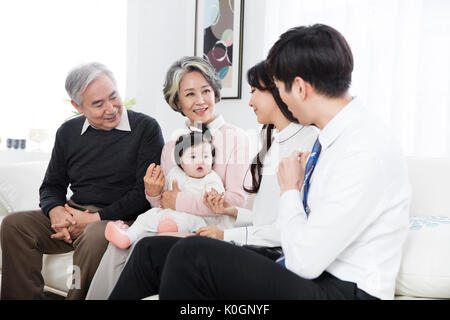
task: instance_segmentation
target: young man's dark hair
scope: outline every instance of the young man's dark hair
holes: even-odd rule
[[[326,25],[320,24],[315,24],[311,26],[302,26],[293,28],[284,33],[274,45],[269,52],[266,62],[267,74],[284,83],[286,91],[290,92],[292,83],[295,77],[299,76],[305,81],[309,83],[319,93],[331,98],[341,97],[349,88],[351,83],[351,76],[353,69],[353,56],[350,47],[342,35],[336,30]]]

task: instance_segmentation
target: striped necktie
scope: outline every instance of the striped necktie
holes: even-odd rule
[[[304,192],[303,199],[303,206],[307,216],[309,215],[310,211],[310,209],[307,203],[307,198],[309,190],[310,184],[310,179],[316,165],[319,156],[321,151],[321,145],[319,141],[318,137],[313,147],[312,152],[310,156],[306,165],[305,171],[305,175],[303,187]]]
[[[319,156],[321,151],[321,145],[318,137],[312,149],[311,154],[307,162],[305,169],[305,175],[303,187],[304,193],[302,203],[303,201],[303,205],[306,215],[308,216],[310,212],[309,206],[307,204],[307,198],[309,190],[310,184],[310,179],[313,171],[315,167]],[[275,262],[285,266],[285,258],[284,253]]]

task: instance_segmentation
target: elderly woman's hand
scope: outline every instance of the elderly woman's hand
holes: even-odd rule
[[[160,166],[153,163],[147,168],[146,174],[144,178],[145,190],[147,196],[152,197],[156,197],[160,195],[162,191],[165,184],[165,178]]]
[[[168,190],[162,193],[161,200],[161,208],[165,209],[169,209],[176,210],[176,200],[177,196],[180,191],[178,184],[176,180],[172,180],[172,190]]]

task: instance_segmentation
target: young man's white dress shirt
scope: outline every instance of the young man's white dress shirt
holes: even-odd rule
[[[297,190],[288,190],[281,196],[279,215],[277,223],[280,229],[283,249],[286,257],[286,267],[305,279],[314,279],[326,270],[339,279],[356,283],[358,287],[371,295],[383,299],[392,299],[394,295],[395,281],[400,265],[402,248],[407,232],[409,211],[410,189],[405,160],[399,146],[388,129],[379,121],[364,110],[358,99],[354,99],[327,124],[319,134],[319,139],[322,149],[315,168],[312,174],[307,202],[311,211],[307,218],[302,203],[303,193]]]

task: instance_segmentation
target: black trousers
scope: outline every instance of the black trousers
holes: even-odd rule
[[[250,250],[218,240],[196,236],[184,238],[158,236],[141,239],[137,244],[109,299],[139,299],[159,293],[161,300],[218,299],[230,300],[239,299],[259,299],[263,300],[278,299],[288,300],[301,299],[377,299],[358,289],[355,283],[343,281],[326,272],[314,280],[304,279],[284,267],[261,255]]]

